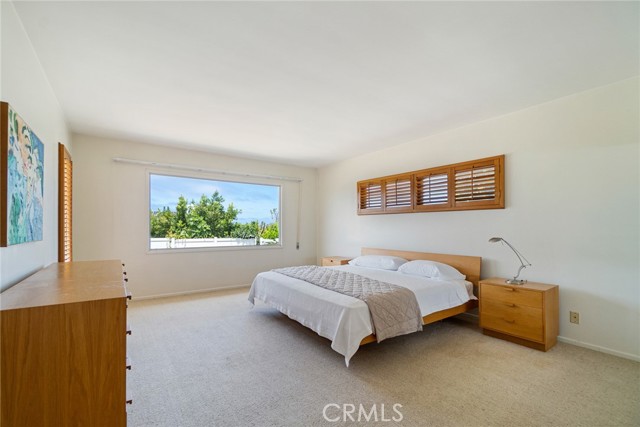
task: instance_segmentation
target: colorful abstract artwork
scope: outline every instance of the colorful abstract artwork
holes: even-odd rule
[[[44,157],[44,145],[31,129],[9,104],[1,102],[1,142],[0,153],[2,154],[0,188],[2,206],[1,215],[0,246],[7,246],[34,241],[43,240]]]

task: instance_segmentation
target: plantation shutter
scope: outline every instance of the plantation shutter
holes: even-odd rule
[[[454,168],[454,204],[461,207],[467,205],[491,206],[498,203],[503,194],[499,179],[498,178],[501,174],[501,159],[491,159],[491,160],[468,163],[458,166]]]
[[[429,170],[416,173],[416,209],[421,210],[435,210],[451,206],[449,195],[449,178],[448,169],[443,170]]]
[[[404,211],[411,211],[413,202],[412,191],[412,179],[411,175],[406,176],[400,176],[384,180],[384,201],[385,211],[391,209],[397,212]]]
[[[358,188],[358,194],[359,202],[358,213],[382,212],[383,208],[382,181],[370,181],[359,183]]]
[[[58,262],[68,262],[72,261],[72,189],[73,167],[71,157],[63,144],[59,144],[59,198],[58,239],[59,237],[58,258]]]
[[[497,209],[505,207],[504,176],[504,155],[388,176],[358,182],[358,215],[435,211],[478,209]]]

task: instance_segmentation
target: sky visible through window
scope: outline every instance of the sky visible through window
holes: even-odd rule
[[[234,182],[151,174],[150,179],[150,208],[153,212],[166,206],[175,211],[178,199],[182,195],[189,203],[194,199],[197,203],[203,194],[209,197],[217,190],[224,199],[224,207],[228,207],[229,203],[233,203],[234,207],[242,211],[237,218],[238,223],[247,223],[255,220],[267,223],[272,222],[270,210],[275,208],[279,209],[279,186],[241,183]]]

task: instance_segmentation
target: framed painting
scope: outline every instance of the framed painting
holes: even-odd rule
[[[0,246],[4,247],[43,239],[44,158],[44,145],[32,130],[8,103],[0,102],[0,109]]]

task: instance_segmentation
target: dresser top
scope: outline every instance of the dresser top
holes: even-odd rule
[[[120,260],[102,260],[100,261],[84,261],[64,263],[54,263],[42,269],[0,294],[0,311],[88,301],[126,297],[126,290],[123,280],[123,268]]]
[[[513,284],[509,284],[505,282],[508,279],[502,278],[491,277],[493,278],[483,279],[479,282],[482,283],[494,285],[499,285],[519,289],[524,289],[540,291],[547,291],[554,288],[558,285],[533,282],[527,282],[521,285]]]

